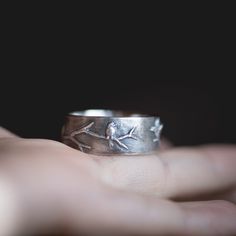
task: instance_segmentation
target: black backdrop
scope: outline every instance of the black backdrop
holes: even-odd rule
[[[70,111],[94,108],[101,108],[138,111],[150,114],[155,114],[160,116],[164,126],[163,134],[177,145],[192,145],[206,143],[220,142],[235,143],[236,139],[235,133],[236,129],[235,122],[235,98],[236,98],[232,84],[226,83],[222,80],[222,83],[207,80],[171,79],[149,79],[142,76],[138,78],[134,79],[110,77],[105,79],[99,78],[95,75],[88,79],[79,75],[75,79],[61,77],[54,82],[48,80],[33,79],[30,81],[25,81],[21,80],[19,86],[14,87],[14,83],[9,83],[6,88],[7,94],[4,99],[1,114],[1,125],[24,137],[46,138],[59,140],[60,136],[60,130],[63,124],[65,115]]]
[[[131,17],[129,10],[123,15],[112,13],[108,18],[104,16],[94,17],[88,15],[84,20],[74,19],[77,15],[71,15],[68,21],[60,14],[52,17],[52,11],[47,12],[43,17],[41,13],[31,12],[30,18],[22,15],[16,17],[9,17],[5,19],[6,32],[2,32],[2,56],[0,113],[1,125],[24,137],[46,138],[59,140],[61,128],[63,124],[65,115],[70,111],[97,108],[131,110],[160,115],[161,119],[164,124],[163,134],[177,145],[190,145],[219,142],[236,143],[235,106],[236,97],[234,82],[235,76],[233,31],[229,23],[233,21],[228,13],[226,18],[204,5],[205,12],[199,15],[199,10],[195,15],[191,10],[187,17],[166,14],[163,18],[155,12],[150,13],[146,19],[140,12]],[[151,7],[146,10],[151,12]]]

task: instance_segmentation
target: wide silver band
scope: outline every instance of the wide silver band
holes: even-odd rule
[[[107,110],[88,110],[80,112],[73,112],[68,115],[64,126],[62,130],[62,142],[81,151],[97,155],[117,155],[146,154],[154,152],[158,149],[160,142],[160,134],[163,127],[158,117],[135,114],[127,114],[122,112]]]

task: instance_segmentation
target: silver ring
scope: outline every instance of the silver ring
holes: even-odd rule
[[[157,151],[160,143],[160,134],[163,127],[158,117],[136,114],[128,114],[125,112],[106,110],[87,110],[85,111],[68,113],[65,124],[63,127],[62,132],[62,142],[69,146],[84,152],[99,155],[121,155],[148,154]]]

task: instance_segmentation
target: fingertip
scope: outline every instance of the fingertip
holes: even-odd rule
[[[0,138],[10,138],[19,137],[8,130],[0,126]]]

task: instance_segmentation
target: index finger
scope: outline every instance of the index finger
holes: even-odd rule
[[[105,181],[113,186],[134,191],[157,195],[161,197],[174,198],[178,198],[196,196],[196,194],[206,194],[230,189],[236,186],[236,173],[235,169],[236,165],[236,146],[232,145],[221,145],[213,146],[204,146],[196,148],[178,148],[167,151],[161,152],[159,154],[148,156],[133,156],[123,157],[105,158],[100,162],[103,168],[102,172],[102,176]]]
[[[0,126],[0,138],[5,138],[16,137],[18,136],[14,134],[8,130]]]

